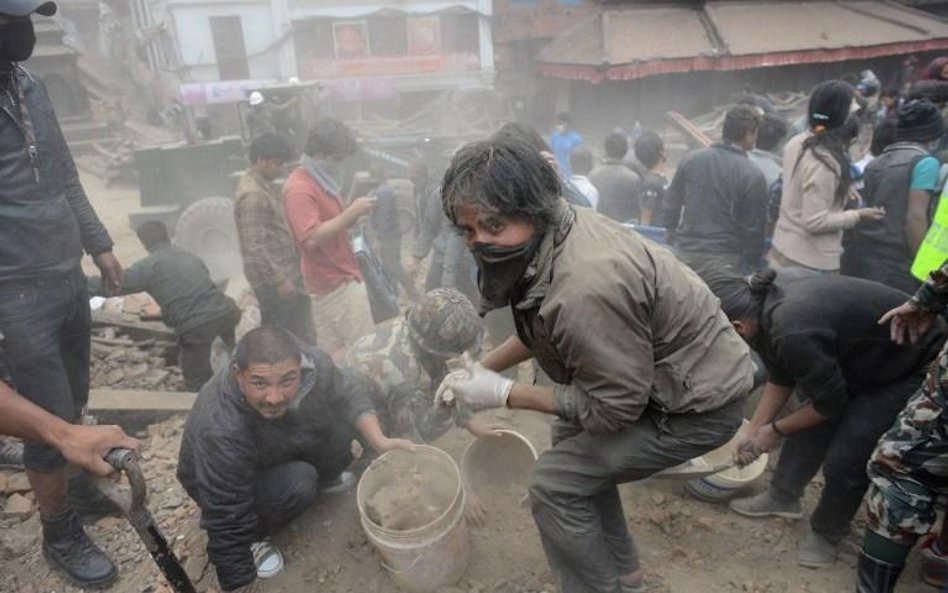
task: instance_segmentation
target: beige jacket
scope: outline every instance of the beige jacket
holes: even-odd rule
[[[839,166],[829,154],[825,153],[825,160],[831,164],[831,169],[808,150],[800,159],[803,141],[811,136],[811,132],[806,132],[793,137],[785,147],[783,166],[783,189],[779,216],[774,231],[772,245],[784,256],[807,267],[828,271],[839,270],[844,230],[854,227],[859,222],[859,215],[855,210],[844,211],[842,205],[834,205],[835,195],[839,180]]]
[[[560,224],[543,238],[536,260],[526,273],[531,277],[524,296],[513,307],[519,336],[555,383],[556,414],[591,432],[618,432],[634,423],[650,403],[670,414],[711,411],[746,395],[752,386],[752,367],[748,348],[719,308],[719,302],[702,281],[669,251],[591,210],[564,206]]]

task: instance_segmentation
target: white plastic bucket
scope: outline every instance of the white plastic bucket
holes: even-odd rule
[[[502,429],[495,431],[497,434],[482,436],[471,442],[466,449],[461,460],[461,474],[465,485],[470,492],[477,494],[496,488],[505,488],[513,486],[522,486],[526,495],[526,487],[535,465],[538,455],[532,443],[523,435],[513,430]]]
[[[395,450],[387,452],[374,461],[361,477],[357,490],[357,502],[362,526],[370,542],[377,548],[392,579],[400,588],[416,593],[431,593],[442,587],[458,583],[465,571],[469,562],[470,539],[464,515],[465,498],[458,466],[448,454],[437,448],[425,445],[416,445],[413,451]],[[416,528],[403,530],[387,528],[372,520],[366,509],[367,502],[382,488],[391,483],[392,475],[412,466],[438,478],[442,485],[432,495],[442,500],[445,509],[437,518],[425,525]]]
[[[685,490],[694,497],[709,502],[723,502],[732,498],[742,490],[750,486],[762,476],[766,469],[768,461],[768,456],[765,452],[753,462],[743,467],[732,465],[737,449],[749,425],[748,421],[744,420],[742,427],[734,437],[726,444],[691,462],[697,465],[703,465],[710,468],[731,465],[726,469],[689,480],[684,484]]]

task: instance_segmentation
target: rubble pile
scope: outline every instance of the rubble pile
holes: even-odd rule
[[[115,328],[107,327],[94,330],[92,339],[91,376],[91,387],[99,388],[159,391],[186,391],[180,369],[175,363],[177,350],[174,342],[155,339],[136,341],[117,333]]]
[[[218,593],[212,571],[207,570],[206,535],[198,526],[198,509],[176,480],[175,475],[180,439],[186,417],[177,416],[154,425],[135,435],[144,442],[140,457],[148,488],[147,506],[187,573],[202,593]],[[0,564],[11,568],[0,573],[0,591],[78,593],[80,589],[65,584],[59,575],[54,573],[43,560],[40,548],[40,523],[34,497],[24,472],[20,469],[0,470]],[[108,516],[86,525],[87,533],[105,549],[118,566],[121,578],[112,590],[123,592],[146,593],[171,593],[139,537],[125,518]]]

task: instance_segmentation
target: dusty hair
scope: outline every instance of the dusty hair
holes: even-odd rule
[[[495,137],[491,139],[468,144],[455,154],[444,176],[441,193],[444,214],[457,226],[459,208],[463,205],[474,206],[499,215],[531,223],[541,232],[550,226],[554,219],[560,199],[561,187],[557,174],[534,147],[512,139]]]
[[[742,141],[746,134],[756,131],[759,128],[761,121],[760,109],[746,105],[739,105],[727,111],[724,122],[722,133],[723,140],[726,142],[735,143]]]
[[[245,370],[252,364],[275,364],[290,359],[301,361],[301,351],[296,339],[288,331],[272,326],[261,326],[250,331],[238,342],[234,353],[233,362],[241,370]]]
[[[340,121],[333,118],[322,118],[314,124],[308,135],[304,150],[305,154],[311,157],[320,157],[327,156],[342,160],[356,153],[358,148],[357,142],[350,128]]]

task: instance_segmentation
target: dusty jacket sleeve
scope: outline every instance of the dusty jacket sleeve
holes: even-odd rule
[[[687,179],[688,161],[686,160],[680,164],[666,192],[660,219],[662,224],[668,233],[672,233],[676,232],[679,225],[687,186]]]
[[[814,234],[830,233],[855,227],[859,220],[859,215],[855,210],[841,211],[833,211],[833,205],[839,178],[834,171],[808,153],[799,161],[797,174],[801,176],[801,187],[803,195],[801,214],[801,223],[806,230]]]
[[[215,566],[222,590],[229,591],[254,581],[256,577],[256,568],[250,547],[257,536],[258,519],[253,504],[253,480],[256,455],[251,441],[233,435],[210,432],[198,440],[195,457],[195,482],[199,484],[202,510],[201,525],[208,533],[207,548],[209,559]]]
[[[127,295],[142,292],[147,292],[150,280],[153,260],[150,256],[140,260],[124,270],[122,284],[117,293],[119,295]],[[102,284],[101,277],[97,276],[88,277],[88,290],[91,296],[104,296],[105,292]]]
[[[427,256],[431,249],[435,240],[441,229],[444,217],[442,210],[440,194],[440,188],[435,188],[428,197],[425,210],[423,214],[422,226],[416,237],[412,250],[412,256],[419,258],[423,258]]]
[[[742,254],[747,264],[755,267],[762,259],[765,246],[766,217],[768,198],[768,189],[764,175],[755,169],[747,181],[745,193],[737,217],[737,221],[742,234]]]
[[[577,423],[592,434],[619,431],[635,422],[648,404],[654,373],[654,364],[651,329],[649,323],[651,305],[643,288],[622,285],[609,281],[612,275],[596,274],[604,280],[595,281],[593,286],[577,282],[565,284],[566,290],[552,310],[543,313],[543,320],[549,330],[556,349],[565,361],[572,374],[572,381],[566,385],[554,386],[555,410],[560,417]]]
[[[369,393],[362,383],[356,379],[348,372],[332,366],[332,387],[328,390],[327,397],[328,405],[337,410],[341,417],[346,418],[350,425],[354,425],[358,418],[365,414],[375,414],[376,412]]]
[[[293,279],[284,277],[283,268],[274,258],[274,248],[268,244],[268,234],[263,222],[272,216],[270,202],[266,195],[258,191],[249,191],[237,197],[234,214],[245,274],[251,286],[278,286],[284,281]]]
[[[113,243],[107,231],[94,210],[80,182],[74,161],[62,133],[56,116],[50,108],[52,147],[56,152],[65,197],[78,223],[81,242],[84,250],[90,255],[96,255],[112,249]],[[44,85],[41,89],[48,102],[48,95]]]
[[[910,301],[921,310],[943,313],[948,307],[948,260],[939,269],[932,272],[928,280],[920,287]]]
[[[840,362],[836,353],[836,335],[828,330],[824,332],[811,332],[791,334],[778,338],[774,345],[774,351],[777,362],[793,378],[805,397],[812,401],[816,411],[827,417],[835,417],[842,413],[848,404],[849,397],[846,383],[841,371]]]
[[[454,233],[450,233],[448,237],[444,255],[443,269],[441,282],[442,288],[457,288],[466,284],[459,281],[459,275],[469,273],[471,269],[466,260],[469,255],[465,246],[462,238]]]

